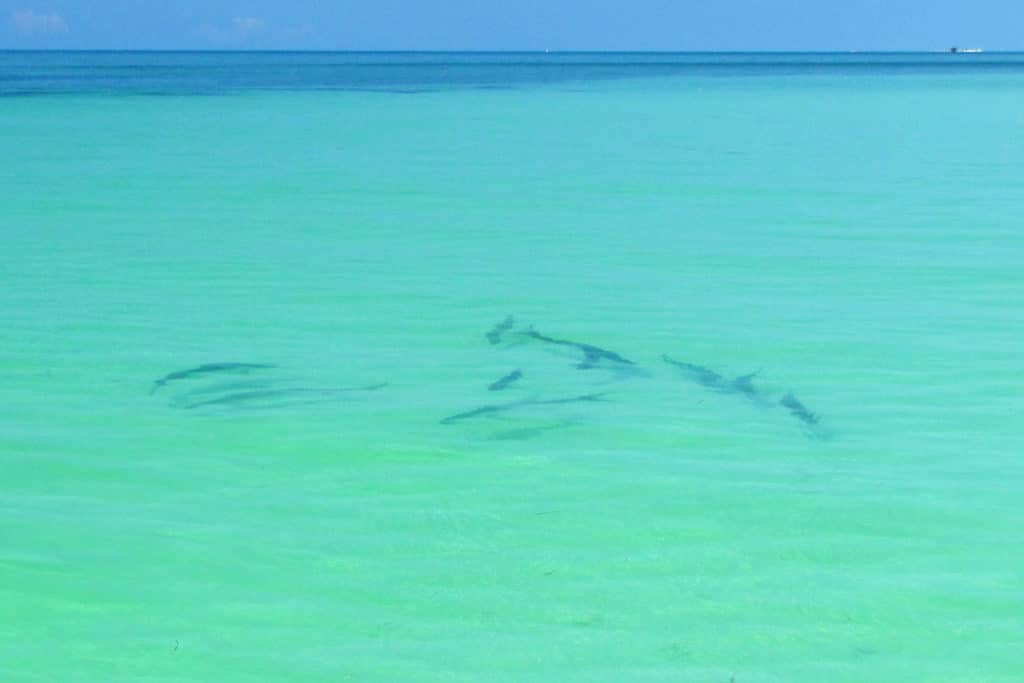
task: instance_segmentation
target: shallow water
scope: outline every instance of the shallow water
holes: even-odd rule
[[[267,55],[220,55],[217,69],[173,55],[0,55],[0,236],[0,401],[0,661],[10,681],[390,680],[1019,681],[1024,633],[1022,406],[1024,139],[1024,63],[1019,56],[870,56],[851,69],[843,57],[712,57],[652,71],[642,57],[548,58],[554,65],[462,55],[458,70],[421,56],[389,56],[387,76],[368,77],[353,57],[293,56],[286,71],[266,69]],[[275,369],[201,374],[153,387],[158,378],[209,363],[271,363]],[[580,370],[585,351],[528,336],[529,327],[546,337],[604,348],[626,359]],[[809,425],[778,404],[790,392],[821,420]],[[484,335],[511,314],[516,322],[495,345]],[[715,372],[717,381],[666,363],[662,355]],[[755,372],[752,395],[734,389],[733,378]],[[499,392],[487,386],[516,369],[523,377]],[[442,424],[442,419],[486,406],[502,408]]]

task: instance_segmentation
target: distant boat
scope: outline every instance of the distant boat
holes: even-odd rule
[[[949,48],[948,52],[952,54],[975,54],[982,53],[984,49],[978,48],[959,48],[954,46],[954,47]]]

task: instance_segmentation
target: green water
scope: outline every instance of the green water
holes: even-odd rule
[[[90,93],[0,99],[0,403],[0,677],[5,681],[851,681],[1015,682],[1024,679],[1024,432],[1021,358],[1024,244],[1024,75],[988,73],[623,79],[431,92],[269,92],[163,97]],[[529,324],[549,336],[611,349],[636,363],[629,373],[578,369],[575,350],[522,336]],[[664,354],[732,376],[756,372],[757,399],[707,388],[661,360]],[[332,390],[388,383],[381,389],[187,407],[242,390]],[[214,362],[268,363],[277,368],[152,384],[168,373]],[[440,419],[485,405],[592,395],[601,401],[528,405],[444,425]],[[777,403],[791,391],[822,420],[807,426]],[[490,345],[484,334],[511,313],[518,325],[505,343]],[[516,368],[524,378],[500,394],[486,386]]]

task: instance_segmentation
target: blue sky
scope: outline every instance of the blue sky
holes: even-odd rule
[[[644,50],[805,50],[938,49],[953,45],[999,49],[1024,49],[1024,0],[441,0],[434,2],[403,0],[0,0],[0,48],[195,49],[293,49]]]

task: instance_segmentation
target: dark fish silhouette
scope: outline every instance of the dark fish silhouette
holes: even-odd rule
[[[528,399],[502,404],[491,404],[443,418],[439,423],[444,424],[450,424],[470,418],[505,412],[521,407],[539,405],[556,405],[580,402],[594,402],[602,400],[603,394],[588,394],[570,398],[546,400],[534,400]]]
[[[501,322],[496,325],[485,335],[491,344],[495,345],[500,343],[502,335],[513,327],[515,323],[513,316],[509,315]]]
[[[520,379],[524,374],[518,369],[505,375],[488,386],[488,390],[493,391],[498,391],[503,390]]]
[[[584,358],[576,367],[580,369],[590,369],[596,366],[602,360],[607,360],[623,364],[634,365],[633,362],[612,351],[600,348],[589,344],[552,338],[542,334],[531,328],[524,333],[528,336],[547,343],[575,348],[583,352]]]
[[[760,371],[737,377],[728,384],[733,390],[743,394],[752,399],[757,399],[758,395],[757,389],[753,385],[751,380],[759,374]]]
[[[515,403],[496,405],[487,405],[468,411],[446,417],[440,420],[440,424],[451,424],[458,421],[478,416],[501,412],[525,404],[524,402],[515,402]]]
[[[790,413],[805,423],[811,425],[819,424],[820,418],[817,414],[810,412],[792,393],[788,393],[778,402],[783,406],[789,409]]]
[[[234,392],[226,395],[181,406],[185,409],[193,409],[202,407],[224,405],[244,405],[266,400],[308,399],[302,402],[308,403],[325,400],[340,394],[361,391],[373,391],[386,387],[386,383],[362,387],[340,388],[291,388],[271,390]]]
[[[729,384],[722,375],[706,367],[675,360],[666,355],[662,355],[664,362],[687,371],[696,383],[706,387],[721,390]]]
[[[246,374],[253,370],[277,368],[274,364],[240,363],[229,362],[227,363],[216,363],[204,364],[197,367],[171,373],[155,381],[150,393],[154,393],[157,389],[172,381],[191,378],[198,376],[216,373],[235,373]]]
[[[706,367],[675,360],[666,355],[661,356],[665,362],[686,371],[697,384],[713,390],[725,393],[741,393],[752,399],[757,399],[757,391],[751,380],[758,375],[760,371],[736,377],[732,380],[728,380],[720,374]]]

